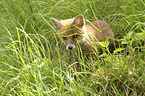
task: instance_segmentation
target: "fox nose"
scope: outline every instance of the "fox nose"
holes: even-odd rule
[[[73,49],[73,46],[68,46],[69,51],[70,50]]]

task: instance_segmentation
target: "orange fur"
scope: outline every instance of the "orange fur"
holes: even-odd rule
[[[100,51],[99,43],[96,42],[105,41],[107,38],[111,45],[113,43],[111,39],[109,38],[114,38],[114,34],[109,25],[106,21],[100,20],[98,20],[88,24],[85,24],[85,20],[83,16],[83,15],[80,14],[75,17],[71,19],[61,20],[56,19],[54,18],[50,18],[53,23],[55,26],[62,40],[65,44],[66,45],[66,49],[71,50],[75,49],[76,50],[77,50],[76,46],[78,45],[80,46],[83,53],[84,54],[88,55],[90,54],[99,53]]]

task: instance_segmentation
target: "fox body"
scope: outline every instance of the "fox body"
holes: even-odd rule
[[[77,45],[81,47],[82,53],[87,55],[91,54],[98,53],[101,51],[99,43],[96,42],[105,41],[107,38],[110,44],[112,44],[112,40],[111,39],[109,39],[114,37],[113,31],[110,28],[108,23],[107,22],[102,20],[98,20],[88,24],[85,24],[85,20],[83,16],[83,15],[80,14],[75,17],[71,19],[61,20],[53,18],[50,18],[58,32],[62,40],[65,44],[66,45],[66,49],[71,50],[75,49],[76,50],[78,49]]]

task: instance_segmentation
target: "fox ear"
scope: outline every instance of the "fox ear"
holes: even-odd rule
[[[84,18],[82,14],[77,15],[74,19],[73,24],[79,27],[79,28],[83,27],[85,23]]]
[[[50,18],[50,19],[55,26],[56,29],[58,30],[62,28],[63,26],[64,25],[60,22],[61,21],[55,18]]]

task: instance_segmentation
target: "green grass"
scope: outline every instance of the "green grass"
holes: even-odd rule
[[[52,96],[56,95],[69,96],[136,96],[141,96],[145,95],[145,38],[145,22],[144,24],[145,18],[144,12],[145,6],[145,2],[142,0],[74,0],[32,0],[0,0],[0,36],[0,77],[0,92],[1,96],[5,96],[10,95],[15,96],[19,95],[24,96],[26,95],[31,96],[45,96],[49,95]],[[61,41],[57,33],[49,19],[52,17],[60,19],[65,19],[74,17],[79,14],[83,14],[86,20],[92,21],[97,19],[106,20],[111,26],[114,32],[115,36],[115,41],[119,42],[113,54],[103,53],[97,61],[90,60],[85,63],[83,59],[79,58],[79,61],[82,66],[81,72],[77,72],[74,68],[76,62],[72,60],[72,58],[69,51],[65,49],[64,45]],[[102,55],[105,58],[101,58]]]

